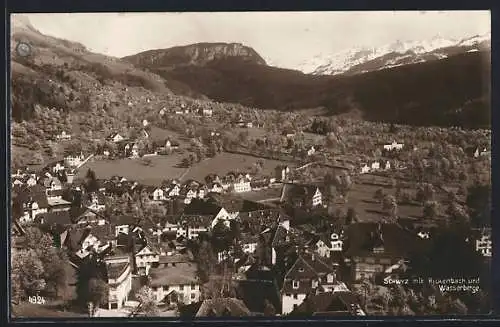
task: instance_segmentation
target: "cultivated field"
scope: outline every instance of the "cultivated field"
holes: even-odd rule
[[[276,199],[281,197],[281,195],[282,187],[274,187],[266,189],[265,189],[248,192],[246,192],[238,194],[238,195],[247,200],[259,202],[260,201],[268,201]]]
[[[89,162],[80,169],[77,178],[83,178],[88,169],[92,169],[96,174],[97,178],[109,178],[116,175],[124,177],[130,180],[135,180],[147,185],[159,185],[165,179],[177,178],[182,180],[193,179],[204,183],[204,178],[211,173],[225,175],[231,171],[238,172],[250,172],[255,163],[260,160],[264,163],[264,165],[260,175],[274,176],[274,171],[276,166],[283,163],[276,160],[263,159],[251,156],[227,153],[223,153],[213,158],[209,158],[187,169],[178,167],[185,155],[176,153],[166,156],[154,156],[148,157],[151,161],[151,165],[145,165],[141,159],[134,159],[106,160]]]
[[[356,184],[354,183],[348,195],[348,203],[338,206],[346,211],[351,207],[355,209],[361,221],[377,221],[386,215],[382,208],[380,201],[374,199],[374,194],[379,188],[383,189],[385,194],[395,195],[396,191],[396,187],[387,186],[383,186],[383,184],[388,184],[389,180],[388,178],[367,174],[359,177]],[[414,203],[416,204],[398,204],[398,215],[405,218],[422,219],[423,213],[423,208],[420,204]],[[442,203],[445,198],[445,193],[436,191],[436,200]],[[404,188],[407,190],[414,196],[417,188]]]
[[[259,175],[266,176],[274,176],[275,167],[284,163],[280,161],[254,157],[246,155],[227,153],[221,153],[215,157],[203,161],[194,165],[184,177],[183,180],[190,179],[198,180],[203,182],[205,177],[210,173],[214,173],[222,176],[232,171],[237,172],[250,172],[255,163],[256,163],[260,160],[264,163],[263,168]],[[285,164],[290,166],[290,162]]]
[[[183,156],[176,154],[165,156],[152,156],[147,158],[151,160],[151,165],[148,166],[143,163],[142,159],[134,159],[106,160],[89,162],[78,171],[78,177],[83,179],[88,169],[92,169],[96,174],[97,178],[109,178],[115,175],[124,177],[130,180],[134,180],[147,185],[159,185],[165,179],[179,178],[187,170],[176,166],[181,162]]]

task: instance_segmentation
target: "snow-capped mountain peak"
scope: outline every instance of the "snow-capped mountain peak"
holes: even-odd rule
[[[300,63],[296,68],[301,71],[307,74],[324,75],[334,75],[346,73],[351,74],[383,69],[401,65],[445,58],[452,54],[456,54],[458,48],[462,47],[464,53],[481,46],[485,41],[489,41],[491,38],[490,32],[485,34],[469,37],[461,40],[457,40],[436,35],[430,39],[413,41],[397,40],[395,42],[377,47],[355,47],[332,54],[319,54],[311,58]],[[446,51],[453,48],[453,51]]]

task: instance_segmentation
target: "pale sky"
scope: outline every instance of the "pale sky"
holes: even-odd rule
[[[470,36],[490,32],[490,11],[390,12],[368,12],[251,12],[185,13],[80,13],[28,14],[31,24],[42,33],[82,43],[94,52],[120,57],[152,49],[158,49],[201,42],[237,42],[252,47],[267,61],[278,66],[292,68],[300,62],[321,53],[331,54],[355,46],[374,46],[388,44],[398,40],[408,41],[429,39],[437,35],[442,37],[459,39]]]

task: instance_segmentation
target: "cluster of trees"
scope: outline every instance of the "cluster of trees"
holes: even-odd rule
[[[26,231],[25,239],[26,245],[24,249],[13,252],[11,276],[12,296],[14,301],[21,301],[26,300],[28,296],[40,294],[46,296],[57,298],[66,285],[67,275],[66,267],[68,263],[66,253],[61,249],[55,247],[52,237],[35,227],[28,227]]]
[[[101,262],[96,254],[90,254],[79,267],[77,273],[76,292],[78,304],[83,308],[88,308],[90,317],[94,315],[97,309],[107,301],[109,292],[109,287],[107,282],[106,269],[102,261]]]
[[[400,285],[392,285],[388,287],[384,287],[376,285],[373,280],[364,279],[355,291],[358,299],[368,314],[398,316],[406,316],[437,314],[467,314],[470,310],[461,299],[447,295],[442,295],[429,287],[419,289],[415,289],[411,287],[404,287]]]
[[[334,170],[330,170],[324,175],[323,181],[327,191],[326,194],[329,202],[333,202],[337,195],[341,195],[345,199],[347,198],[350,190],[351,190],[353,183],[351,176],[345,172],[341,174],[336,174]]]

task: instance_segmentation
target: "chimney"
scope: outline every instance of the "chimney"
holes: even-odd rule
[[[311,256],[311,260],[314,261],[315,261],[315,256],[314,252]]]

